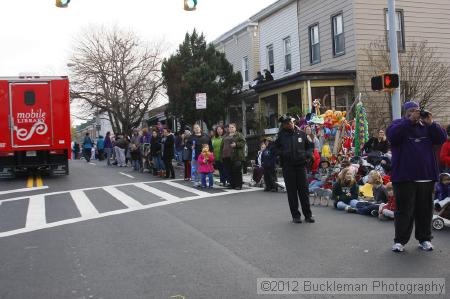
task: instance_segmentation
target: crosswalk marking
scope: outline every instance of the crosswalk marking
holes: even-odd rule
[[[34,227],[40,227],[45,225],[46,224],[45,201],[45,196],[43,195],[37,195],[29,197],[29,201],[26,222],[26,226],[27,228]]]
[[[135,186],[140,188],[146,191],[154,194],[166,200],[167,201],[178,201],[179,199],[178,197],[171,195],[172,194],[160,190],[149,186],[143,183],[136,183]]]
[[[167,181],[162,183],[181,189],[188,192],[196,194],[196,195],[205,197],[210,196],[210,193],[199,190],[192,187],[187,186],[174,182]]]
[[[213,198],[232,194],[252,192],[258,190],[257,188],[247,189],[241,191],[233,190],[226,190],[226,192],[221,192],[209,193],[194,189],[180,184],[175,181],[151,181],[147,182],[122,184],[107,186],[86,188],[82,189],[53,192],[25,197],[25,196],[7,199],[0,201],[0,208],[2,203],[28,199],[29,202],[25,227],[9,231],[0,232],[0,238],[21,234],[43,229],[54,227],[95,219],[132,212],[133,211],[143,210],[162,206],[205,198]],[[46,204],[46,197],[69,193],[80,213],[81,217],[71,218],[49,223],[46,222]],[[119,209],[101,213],[96,208],[90,200],[86,191],[98,189],[103,190],[127,206],[129,208],[123,209]],[[123,186],[132,186],[137,187],[144,191],[161,198],[162,200],[158,202],[146,205],[142,204],[117,188]],[[169,185],[186,191],[196,195],[181,198],[163,191],[151,186],[153,183],[167,183]]]
[[[81,215],[81,217],[92,217],[98,215],[99,213],[97,210],[82,190],[76,190],[70,192],[71,196],[77,207]]]
[[[103,189],[110,194],[115,198],[120,201],[124,204],[129,208],[137,208],[142,207],[142,204],[137,201],[131,197],[114,187],[104,187]]]
[[[48,189],[48,186],[42,186],[40,187],[36,187],[24,188],[9,190],[4,191],[0,191],[0,195],[3,195],[15,193],[30,192],[43,189]]]
[[[118,173],[129,178],[135,179],[136,178],[131,175],[121,172]]]

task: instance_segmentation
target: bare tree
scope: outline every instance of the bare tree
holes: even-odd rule
[[[84,111],[95,111],[104,112],[108,115],[115,133],[131,133],[132,129],[140,125],[151,104],[155,102],[160,94],[162,83],[161,71],[162,55],[162,48],[160,44],[146,45],[132,32],[127,32],[114,27],[112,29],[98,28],[87,29],[77,40],[70,63],[72,72],[71,77],[71,98],[80,102]]]
[[[435,48],[428,45],[427,41],[414,41],[407,45],[405,53],[399,53],[400,74],[401,82],[401,95],[402,101],[413,99],[419,101],[422,108],[430,108],[438,104],[440,99],[450,90],[450,66],[442,62],[437,53]],[[367,56],[367,65],[365,70],[359,73],[359,78],[360,82],[370,82],[370,77],[377,75],[381,73],[390,71],[390,57],[385,40],[381,38],[373,41],[369,45],[364,51]],[[390,95],[386,94],[382,95],[373,93],[367,90],[367,86],[362,83],[362,91],[367,98],[376,97],[376,101],[369,101],[372,106],[370,118],[376,123],[377,127],[386,126],[389,121],[380,111],[387,110],[391,111]]]

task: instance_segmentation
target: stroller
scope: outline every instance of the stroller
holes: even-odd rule
[[[445,227],[450,227],[450,204],[447,204],[442,210],[439,214],[433,216],[432,225],[433,228],[437,230],[441,230]]]
[[[263,175],[264,177],[264,172],[263,168],[257,165],[255,160],[251,160],[250,163],[251,163],[252,173],[253,173],[251,181],[249,182],[249,186],[252,187],[257,187],[264,188],[264,182]]]
[[[445,227],[450,227],[450,203],[446,203],[439,211],[439,214],[435,214],[433,217],[432,223],[432,227],[437,230],[441,230]]]
[[[150,148],[151,148],[149,143],[145,143],[140,145],[140,151],[142,162],[141,160],[140,166],[141,164],[140,172],[143,173],[146,169],[150,172],[152,172],[153,167],[152,164],[152,158],[150,154]]]
[[[322,202],[325,202],[324,206],[328,207],[332,197],[332,193],[333,181],[335,181],[337,177],[337,173],[334,173],[332,176],[327,179],[324,185],[316,190],[312,193],[312,197],[313,197],[311,205],[314,206],[316,205],[316,200],[318,200],[318,204],[319,206],[323,206]]]

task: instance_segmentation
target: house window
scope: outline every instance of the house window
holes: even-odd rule
[[[267,60],[268,70],[271,72],[269,73],[274,73],[274,53],[273,46],[272,44],[268,46],[267,47]]]
[[[284,48],[285,66],[285,71],[287,72],[292,70],[292,66],[291,51],[291,41],[290,37],[288,37],[283,40]]]
[[[248,57],[244,57],[242,61],[242,76],[244,80],[244,82],[248,82],[249,80],[249,70]]]
[[[398,10],[400,11],[396,11],[396,21],[395,28],[397,35],[398,50],[400,51],[404,51],[405,49],[405,44],[404,25],[404,21],[403,10]],[[385,14],[386,22],[386,34],[388,49],[389,47],[389,32],[390,28],[388,12],[387,9]]]
[[[264,109],[263,119],[262,119],[265,123],[262,125],[266,128],[277,128],[278,126],[278,116],[279,118],[278,109],[278,99],[277,95],[273,95],[265,98],[263,98],[263,105],[265,106],[261,107]]]
[[[259,102],[255,101],[256,102],[247,102],[246,105],[246,120],[247,136],[252,136],[257,135],[258,129],[260,127],[259,114],[260,109]]]
[[[335,93],[335,109],[339,111],[347,111],[352,105],[355,99],[354,94],[354,87],[352,86],[343,86],[341,87],[334,87]]]
[[[320,48],[319,29],[319,25],[317,24],[309,27],[310,50],[310,60],[311,64],[319,63],[320,61]]]
[[[336,56],[344,54],[345,50],[344,34],[343,19],[343,14],[341,13],[332,17],[332,21],[333,43],[333,55]]]

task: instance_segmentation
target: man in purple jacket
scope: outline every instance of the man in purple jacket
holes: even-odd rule
[[[403,252],[405,244],[409,241],[414,223],[415,223],[415,236],[419,243],[419,247],[427,252],[433,249],[431,242],[432,237],[431,228],[433,209],[433,190],[439,174],[437,160],[432,146],[444,144],[446,137],[445,131],[437,123],[433,122],[431,113],[419,110],[419,105],[414,102],[406,102],[403,107],[405,112],[403,119],[394,120],[387,130],[387,135],[392,151],[392,174],[391,179],[393,184],[397,207],[395,214],[395,243],[391,250],[395,252]]]

